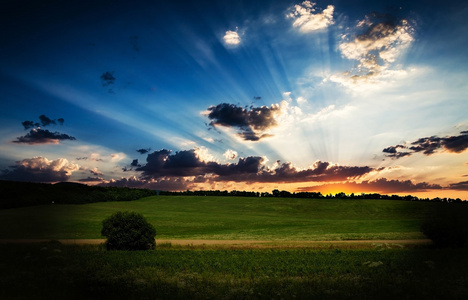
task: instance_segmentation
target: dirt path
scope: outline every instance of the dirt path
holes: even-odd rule
[[[391,245],[421,245],[430,244],[432,241],[425,239],[401,240],[352,240],[330,241],[268,241],[246,240],[201,240],[179,239],[175,239],[173,240],[156,240],[156,244],[191,246],[212,246],[217,245],[222,246],[245,247],[257,247],[261,248],[280,247],[317,247],[327,245],[345,246],[346,245],[373,245],[384,244]],[[105,242],[105,239],[59,239],[57,241],[63,244],[71,245],[75,244],[79,245],[90,244],[101,244]],[[42,243],[52,241],[49,239],[0,239],[0,244],[19,244]]]

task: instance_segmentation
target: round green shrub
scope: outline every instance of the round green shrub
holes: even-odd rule
[[[435,247],[463,247],[466,242],[468,238],[468,231],[463,222],[459,222],[456,218],[434,218],[436,219],[427,220],[421,224],[420,230],[426,236],[433,241]]]
[[[116,212],[102,222],[102,226],[101,235],[107,237],[107,239],[105,243],[107,250],[146,250],[155,248],[155,241],[156,231],[153,225],[150,224],[140,213],[126,211],[124,212]]]

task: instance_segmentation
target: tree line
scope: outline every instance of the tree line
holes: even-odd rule
[[[159,195],[215,196],[259,197],[301,198],[350,199],[376,199],[391,200],[414,201],[428,201],[446,203],[468,203],[468,201],[464,201],[459,198],[455,199],[449,198],[420,198],[409,195],[404,196],[394,195],[383,195],[376,193],[346,194],[343,192],[324,195],[319,192],[292,192],[275,189],[270,192],[266,192],[240,191],[236,190],[228,191],[213,190],[183,191],[164,191],[123,187],[113,187],[91,186],[79,183],[63,182],[54,184],[26,182],[0,181],[0,209],[49,204],[81,204],[97,202],[124,201],[128,201],[137,200],[144,197]]]
[[[409,195],[402,196],[398,195],[390,195],[375,193],[345,194],[347,193],[342,192],[324,195],[320,192],[291,192],[284,190],[275,189],[274,191],[268,192],[239,191],[235,190],[230,191],[224,190],[204,190],[192,191],[188,190],[184,191],[159,191],[158,194],[163,195],[176,195],[199,196],[227,196],[250,197],[270,197],[293,198],[323,198],[330,199],[328,198],[347,199],[376,199],[391,200],[414,201],[427,201],[449,203],[468,203],[459,198],[454,199],[452,198],[442,198],[438,197],[434,198],[419,198],[415,196]]]

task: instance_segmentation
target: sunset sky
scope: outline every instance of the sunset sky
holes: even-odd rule
[[[230,0],[184,1],[15,1],[5,1],[0,12],[1,31],[0,56],[0,179],[51,183],[63,181],[181,191],[205,189],[263,191],[278,189],[293,192],[306,191],[391,194],[468,199],[468,1],[463,1],[245,1]]]

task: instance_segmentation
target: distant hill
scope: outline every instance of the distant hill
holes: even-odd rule
[[[137,189],[121,187],[110,187],[90,186],[78,183],[68,182],[62,182],[54,184],[7,181],[0,181],[0,209],[30,206],[48,204],[80,204],[96,202],[119,201],[130,201],[153,195],[157,192],[147,189]]]

